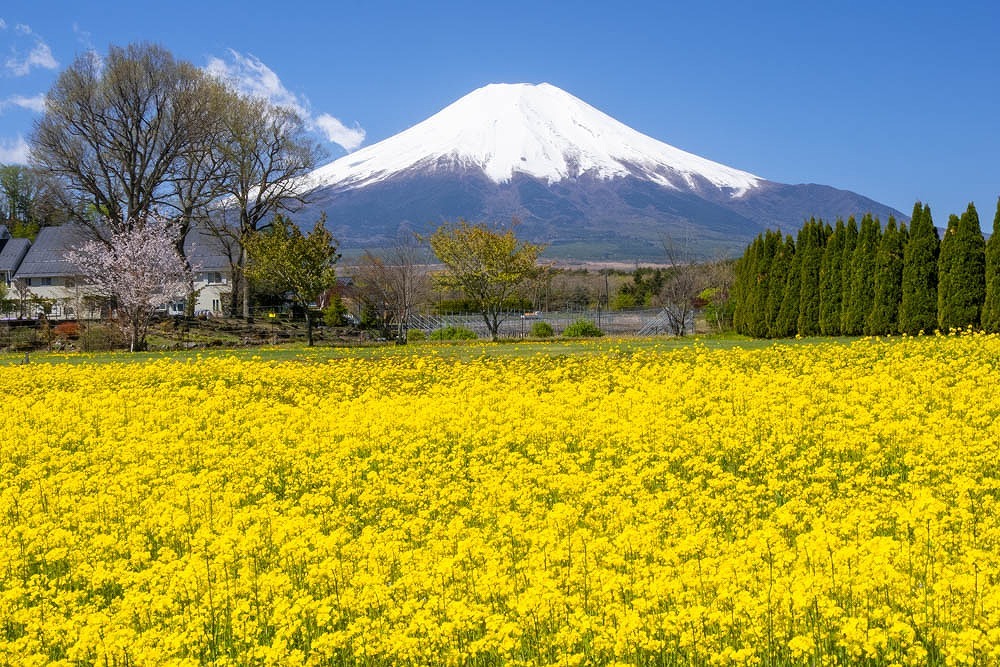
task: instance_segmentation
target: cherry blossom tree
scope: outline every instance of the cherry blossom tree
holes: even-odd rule
[[[119,325],[130,343],[130,351],[145,349],[149,323],[156,309],[184,296],[192,279],[191,270],[176,249],[176,237],[169,225],[157,219],[147,219],[137,224],[132,224],[110,233],[106,241],[91,240],[66,252],[66,259],[78,268],[81,276],[93,293],[109,299],[115,309]]]

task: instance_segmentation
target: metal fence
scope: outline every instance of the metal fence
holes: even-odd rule
[[[523,338],[531,336],[532,326],[537,322],[544,322],[550,325],[557,336],[573,323],[581,319],[589,320],[606,334],[619,335],[649,336],[670,333],[669,319],[665,309],[611,310],[590,309],[592,310],[552,311],[525,313],[519,311],[506,313],[500,326],[499,335],[503,338]],[[465,328],[473,331],[480,337],[488,337],[487,327],[481,314],[446,314],[417,313],[410,316],[407,325],[410,330],[420,330],[428,334],[436,330],[451,326]],[[693,314],[685,324],[685,333],[693,333],[695,329]]]

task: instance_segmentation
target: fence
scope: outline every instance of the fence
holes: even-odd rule
[[[504,314],[499,333],[500,338],[522,338],[530,336],[533,323],[545,322],[552,327],[555,335],[560,335],[569,325],[580,319],[588,319],[608,335],[623,335],[648,336],[670,333],[669,318],[664,309],[618,310],[613,311],[594,309],[591,310],[553,311],[533,313],[511,312]],[[488,337],[487,328],[482,316],[478,314],[438,314],[420,313],[411,315],[407,323],[409,329],[421,330],[428,334],[435,330],[450,326],[461,327],[471,330],[481,337]],[[685,333],[693,333],[695,329],[695,319],[692,313],[685,325]]]

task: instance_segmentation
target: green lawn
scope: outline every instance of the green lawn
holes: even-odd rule
[[[27,357],[29,363],[137,363],[162,359],[189,361],[213,357],[231,357],[272,361],[321,361],[340,358],[374,358],[419,354],[431,354],[463,361],[488,357],[506,358],[545,355],[582,355],[615,352],[626,354],[642,350],[669,350],[700,344],[709,349],[726,349],[735,348],[756,349],[779,345],[797,345],[830,342],[849,343],[854,338],[821,338],[762,340],[728,334],[705,336],[637,338],[625,337],[609,337],[581,340],[563,340],[499,341],[421,342],[400,346],[388,343],[342,346],[325,345],[308,348],[301,344],[255,347],[220,348],[180,351],[78,353],[74,352],[32,352]],[[25,363],[25,352],[0,354],[0,365],[13,365]]]

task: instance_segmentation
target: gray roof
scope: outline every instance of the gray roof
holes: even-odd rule
[[[44,227],[40,230],[34,243],[20,248],[24,239],[10,239],[0,252],[0,271],[17,269],[15,276],[21,278],[79,276],[79,270],[65,258],[65,252],[95,237],[91,230],[80,225],[66,224],[58,226]],[[185,239],[185,253],[196,270],[228,272],[230,267],[223,243],[209,231],[193,227]],[[16,242],[17,248],[11,250],[10,268],[8,268],[8,248]],[[20,253],[15,259],[15,252]]]
[[[19,278],[70,276],[79,275],[79,270],[65,258],[65,253],[72,248],[80,246],[93,236],[91,231],[78,225],[66,224],[64,225],[43,227],[39,232],[34,243],[29,248],[15,275]]]
[[[24,238],[13,238],[5,241],[0,250],[0,272],[14,272],[21,263],[29,249],[31,244],[29,240]]]
[[[230,268],[229,259],[225,251],[225,247],[222,241],[210,231],[197,227],[192,227],[185,238],[184,246],[185,254],[192,266],[198,271],[211,271],[228,272]]]

